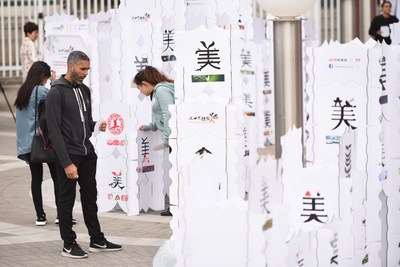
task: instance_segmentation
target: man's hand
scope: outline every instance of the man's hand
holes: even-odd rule
[[[139,126],[139,129],[140,131],[144,131],[144,125],[140,125],[142,126]]]
[[[102,121],[99,126],[99,131],[104,132],[106,131],[107,126],[107,122],[106,121]]]
[[[68,179],[77,179],[79,178],[78,171],[75,165],[73,164],[71,164],[65,168],[64,169],[64,170],[66,174]]]

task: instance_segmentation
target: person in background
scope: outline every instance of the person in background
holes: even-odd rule
[[[391,9],[392,5],[390,1],[384,1],[381,5],[382,10],[382,14],[375,17],[372,21],[369,30],[369,35],[375,40],[380,42],[381,44],[384,40],[386,44],[391,45],[392,41],[390,37],[391,32],[390,28],[390,24],[399,22],[399,20],[396,16],[392,16],[391,13]]]
[[[24,27],[25,38],[24,38],[20,48],[20,57],[22,68],[22,77],[24,82],[28,72],[30,68],[35,61],[42,60],[42,57],[40,53],[34,43],[38,37],[38,25],[32,22],[27,22]]]
[[[163,135],[163,143],[160,148],[170,148],[169,143],[169,137],[171,133],[171,130],[168,124],[171,116],[167,106],[175,104],[174,84],[173,81],[160,72],[155,68],[151,66],[146,66],[143,70],[139,71],[135,76],[133,81],[135,86],[139,89],[142,94],[146,96],[150,96],[152,103],[152,109],[153,117],[152,122],[148,125],[141,125],[139,128],[140,131],[148,131],[150,130],[155,131],[160,130]],[[172,216],[169,207],[160,214],[163,216]],[[166,200],[167,204],[170,201]]]
[[[58,158],[56,165],[59,189],[58,203],[57,207],[59,218],[60,235],[64,243],[61,256],[75,258],[87,258],[87,254],[76,242],[77,235],[72,228],[72,212],[76,196],[76,184],[79,183],[82,209],[85,224],[90,236],[89,252],[115,251],[121,250],[122,246],[107,241],[102,233],[98,218],[96,173],[97,157],[94,147],[90,139],[96,123],[92,119],[91,96],[90,89],[82,82],[88,74],[90,67],[90,59],[86,54],[80,51],[74,51],[69,54],[67,61],[67,73],[61,76],[58,80],[54,81],[45,103],[49,137]],[[103,120],[99,125],[99,130],[104,132],[108,124]]]
[[[29,165],[31,176],[31,191],[37,218],[35,224],[38,226],[44,226],[47,222],[46,215],[43,208],[42,192],[43,172],[43,163],[30,163],[30,157],[32,141],[35,131],[39,132],[38,125],[35,125],[35,109],[40,100],[45,99],[49,91],[49,89],[44,86],[49,78],[51,78],[52,73],[49,65],[42,61],[35,61],[32,65],[27,74],[26,79],[19,89],[14,105],[16,108],[16,122],[17,144],[17,154],[19,159],[26,161]],[[48,163],[48,165],[52,179],[54,183],[54,191],[56,204],[57,206],[58,193],[56,169],[54,163]],[[37,92],[37,102],[35,102],[36,98],[36,90]]]

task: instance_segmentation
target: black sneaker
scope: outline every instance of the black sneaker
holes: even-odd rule
[[[35,222],[36,226],[45,226],[47,223],[46,216],[44,213],[43,215],[39,216]]]
[[[54,222],[54,223],[58,225],[59,223],[59,218],[57,217]],[[76,219],[72,219],[72,223],[73,225],[77,224],[77,220]]]
[[[62,256],[66,257],[75,258],[87,258],[88,256],[88,254],[84,251],[81,248],[75,241],[72,245],[63,247]]]
[[[120,245],[114,244],[104,239],[104,241],[100,243],[90,242],[89,251],[90,252],[94,253],[99,252],[114,251],[118,251],[122,249],[122,246]]]

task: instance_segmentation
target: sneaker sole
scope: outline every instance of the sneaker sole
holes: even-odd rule
[[[77,259],[88,258],[88,255],[86,254],[83,256],[75,256],[65,252],[61,252],[63,253],[61,255],[65,257],[73,258]]]
[[[44,226],[48,223],[46,222],[35,222],[35,225],[38,226]]]
[[[89,252],[95,253],[102,252],[108,252],[119,251],[123,249],[121,248],[108,249],[106,248],[95,248],[89,247]]]
[[[74,219],[72,222],[73,225],[76,225],[77,223],[76,219],[75,221]],[[54,224],[58,225],[59,223],[59,221],[55,221]]]

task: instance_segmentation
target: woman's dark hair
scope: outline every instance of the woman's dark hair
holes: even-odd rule
[[[35,61],[32,65],[28,72],[26,79],[19,89],[14,105],[17,108],[22,109],[28,106],[31,95],[33,90],[35,86],[40,84],[45,78],[49,78],[51,75],[51,70],[50,66],[46,63],[42,61]]]
[[[174,81],[165,76],[164,74],[160,72],[155,68],[151,66],[146,66],[143,70],[139,71],[135,76],[133,82],[138,85],[144,82],[145,81],[155,86],[157,84],[163,82],[169,82],[173,83]]]
[[[383,6],[387,3],[389,3],[392,8],[392,3],[389,1],[383,1],[382,5],[381,3],[381,8],[383,8]]]
[[[31,33],[35,31],[38,31],[38,25],[32,22],[27,22],[24,26],[25,37],[26,35],[27,37],[28,33]]]

